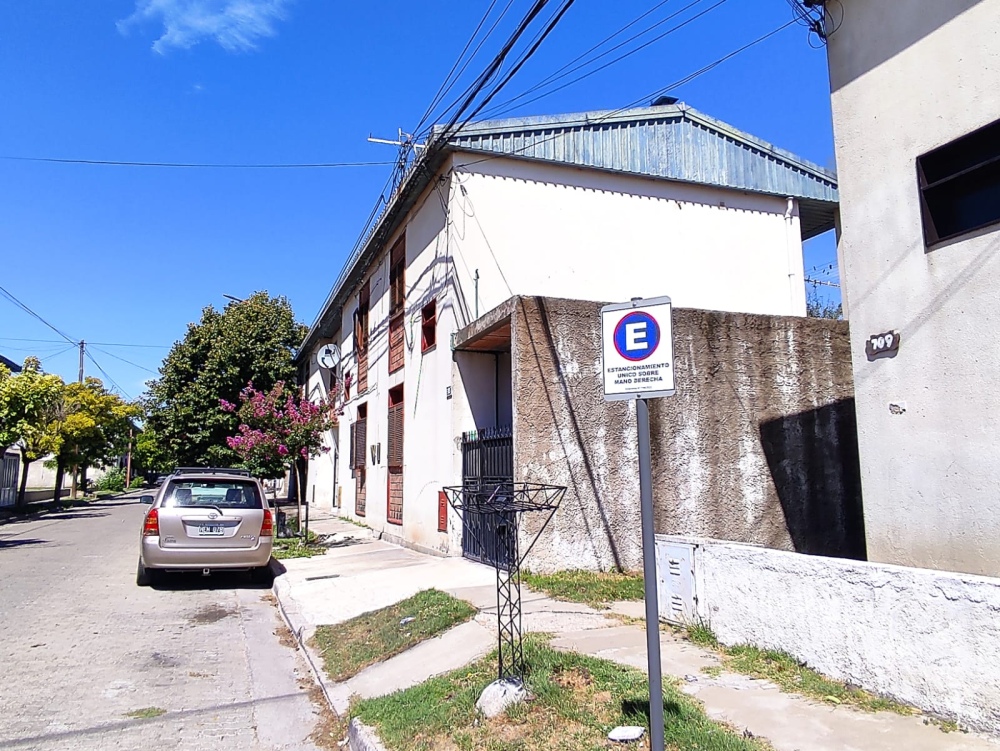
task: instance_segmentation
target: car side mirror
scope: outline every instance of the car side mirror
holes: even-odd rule
[[[143,504],[153,504],[155,499],[153,495],[141,495],[139,501]]]

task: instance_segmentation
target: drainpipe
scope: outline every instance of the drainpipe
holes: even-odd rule
[[[790,302],[790,310],[794,312],[799,301],[799,294],[804,295],[804,278],[800,276],[798,270],[802,260],[802,254],[801,239],[797,242],[793,236],[794,216],[796,201],[794,197],[788,196],[786,200],[786,209],[784,216],[786,227],[786,252],[787,256]],[[797,286],[803,288],[798,291]]]

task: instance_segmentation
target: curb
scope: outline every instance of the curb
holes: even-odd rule
[[[356,718],[350,722],[348,735],[349,747],[351,751],[386,751],[374,728],[363,724]]]
[[[341,713],[337,711],[332,699],[320,668],[306,644],[305,626],[295,626],[289,611],[293,613],[297,621],[299,614],[296,609],[287,606],[283,600],[281,592],[286,586],[280,577],[276,577],[271,589],[278,607],[282,619],[294,636],[296,641],[304,655],[315,683],[319,686],[330,709],[339,717]]]

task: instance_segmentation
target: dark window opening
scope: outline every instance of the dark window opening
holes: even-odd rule
[[[927,247],[1000,222],[1000,120],[917,158],[917,166],[925,240]]]
[[[421,318],[422,322],[421,333],[421,339],[422,353],[436,346],[436,301],[432,301],[423,307]]]
[[[368,389],[368,348],[369,330],[370,288],[369,283],[365,283],[360,290],[358,307],[355,316],[355,330],[354,334],[358,368],[358,393],[360,394]]]

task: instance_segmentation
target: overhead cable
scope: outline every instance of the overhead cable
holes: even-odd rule
[[[389,165],[395,163],[384,161],[355,162],[303,163],[189,163],[165,162],[126,161],[40,157],[0,156],[0,159],[11,161],[36,162],[63,164],[104,166],[163,168],[199,168],[222,169],[315,169],[380,166]]]

